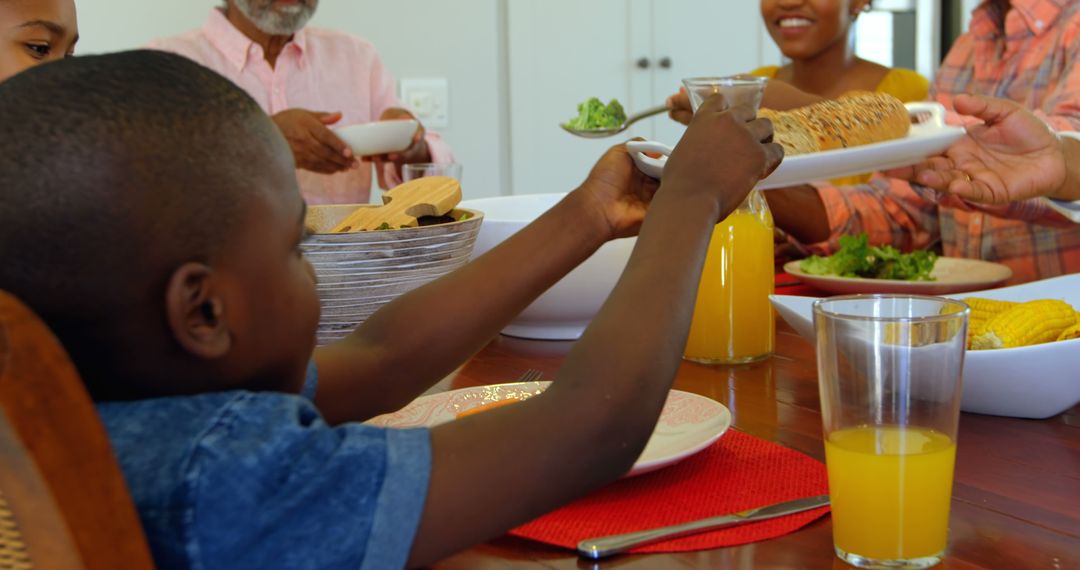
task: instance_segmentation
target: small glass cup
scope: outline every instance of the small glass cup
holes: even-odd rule
[[[462,165],[459,163],[416,163],[403,165],[402,172],[403,182],[407,182],[419,178],[431,176],[444,176],[456,179],[460,182],[462,175]]]
[[[683,83],[687,91],[691,104],[692,109],[695,113],[702,103],[709,97],[718,93],[724,96],[726,103],[726,108],[741,106],[751,106],[755,111],[759,110],[768,78],[743,74],[742,75],[707,77],[696,77],[683,79]]]
[[[922,569],[940,563],[946,547],[969,309],[961,302],[942,298],[895,295],[858,295],[823,299],[813,304],[823,428],[832,510],[834,550],[839,558],[859,568]]]

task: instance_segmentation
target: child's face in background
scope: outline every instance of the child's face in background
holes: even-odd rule
[[[0,82],[32,66],[72,55],[78,37],[76,10],[73,0],[0,0]]]
[[[808,59],[817,55],[838,42],[847,41],[849,31],[857,15],[868,2],[864,0],[761,0],[761,12],[769,33],[784,55],[793,60]]]

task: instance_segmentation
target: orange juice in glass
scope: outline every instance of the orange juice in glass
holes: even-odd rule
[[[949,510],[953,478],[968,311],[963,303],[942,298],[895,295],[860,295],[819,300],[813,305],[819,385],[832,513],[834,551],[844,561],[859,568],[927,568],[940,562],[947,548]]]
[[[775,333],[775,320],[769,300],[774,285],[773,238],[773,222],[764,197],[757,191],[753,191],[740,207],[714,229],[699,285],[691,327],[684,355],[689,360],[710,364],[717,363],[729,364],[750,362],[767,357],[773,352]]]
[[[877,560],[916,559],[931,557],[945,551],[956,445],[950,437],[930,429],[883,426],[844,429],[831,433],[825,443],[832,502],[834,543],[838,550]]]

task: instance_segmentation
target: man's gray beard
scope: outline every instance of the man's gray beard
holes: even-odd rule
[[[256,26],[260,31],[272,35],[291,36],[303,28],[314,14],[318,4],[318,0],[301,0],[300,4],[281,10],[273,10],[272,5],[273,0],[233,0],[234,6]]]

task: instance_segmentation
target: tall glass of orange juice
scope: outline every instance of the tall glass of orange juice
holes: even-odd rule
[[[738,209],[716,226],[710,243],[699,286],[691,328],[684,354],[687,359],[708,364],[731,364],[751,362],[767,357],[772,353],[775,339],[775,319],[769,299],[774,283],[773,220],[766,201],[759,191],[753,191]],[[722,94],[728,106],[745,106],[758,110],[767,79],[745,75],[719,77],[697,77],[684,79],[683,83],[695,111],[705,99],[715,94]]]
[[[691,327],[684,354],[687,359],[698,362],[727,364],[751,362],[769,356],[773,351],[775,335],[775,320],[769,299],[774,287],[773,221],[764,197],[755,189],[741,206],[714,228],[699,285]]]
[[[890,295],[865,295],[823,299],[813,305],[827,469],[831,496],[834,550],[847,563],[864,568],[926,568],[939,563],[945,552],[955,456],[968,311],[963,303],[942,298]]]

